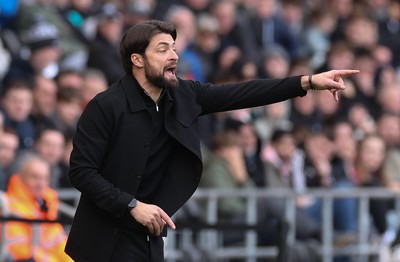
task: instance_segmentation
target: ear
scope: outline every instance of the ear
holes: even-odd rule
[[[131,62],[132,62],[134,66],[141,68],[143,67],[143,65],[142,56],[138,54],[135,53],[131,55]]]

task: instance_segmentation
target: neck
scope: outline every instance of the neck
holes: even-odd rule
[[[159,99],[163,89],[155,87],[151,88],[146,88],[142,87],[142,88],[146,95],[147,95],[155,102],[159,100],[157,99]]]
[[[147,78],[142,74],[140,74],[134,71],[133,74],[140,86],[147,95],[155,102],[158,100],[161,94],[163,89],[159,87],[155,86],[147,80]]]

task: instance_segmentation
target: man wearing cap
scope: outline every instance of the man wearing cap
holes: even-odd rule
[[[123,18],[121,13],[119,12],[114,4],[109,3],[104,5],[97,17],[98,18],[97,33],[95,39],[89,43],[89,56],[87,66],[91,68],[95,68],[101,70],[106,76],[108,84],[111,84],[116,81],[124,75],[124,72],[121,66],[117,46],[122,34],[123,26]]]

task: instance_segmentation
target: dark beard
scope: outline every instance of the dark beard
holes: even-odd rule
[[[145,68],[145,75],[148,80],[155,86],[160,88],[161,89],[166,88],[172,90],[178,87],[179,83],[177,79],[173,81],[170,81],[166,79],[163,75],[158,75],[151,70],[150,66],[146,63]]]

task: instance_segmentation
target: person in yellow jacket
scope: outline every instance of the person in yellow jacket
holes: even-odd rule
[[[57,219],[59,203],[57,192],[49,187],[50,179],[50,165],[38,156],[32,156],[26,160],[18,173],[11,176],[5,196],[5,208],[10,216],[27,219],[48,220],[53,220]],[[59,262],[69,261],[73,261],[65,254],[64,249],[66,241],[66,233],[61,223],[31,223],[15,221],[5,222],[5,235],[6,239],[0,241],[5,241],[7,255],[11,261]]]

